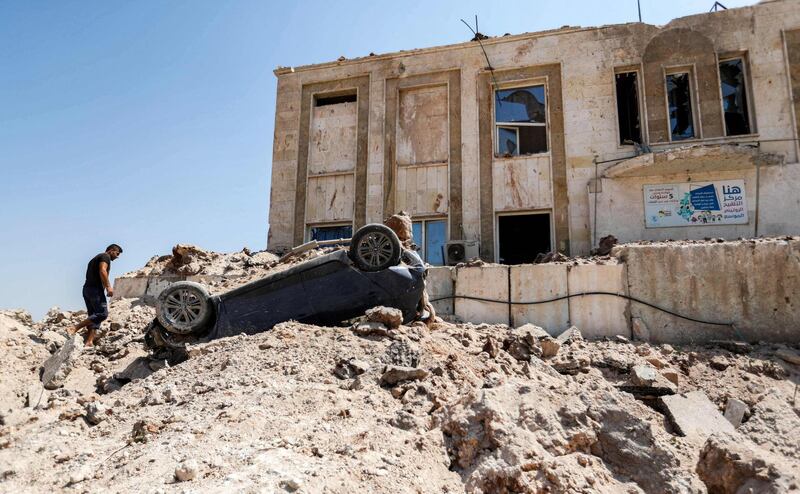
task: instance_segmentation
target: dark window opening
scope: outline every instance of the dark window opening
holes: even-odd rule
[[[496,91],[495,106],[495,116],[497,147],[496,153],[500,156],[511,156],[543,153],[548,151],[547,138],[545,89],[544,85]]]
[[[726,127],[726,135],[731,136],[750,134],[750,129],[744,69],[742,59],[735,59],[720,62],[719,66],[723,107]]]
[[[328,226],[310,227],[310,240],[322,241],[329,240],[348,239],[352,237],[352,225],[341,225],[337,226]]]
[[[504,264],[515,264],[532,263],[538,254],[551,252],[550,223],[550,214],[531,214],[527,215],[498,216],[499,263]]]
[[[319,107],[323,106],[332,105],[357,101],[357,94],[347,94],[349,95],[325,96],[317,96],[315,99],[315,106]]]
[[[641,133],[638,95],[637,72],[624,73],[616,74],[616,91],[619,126],[620,144],[641,143]]]
[[[693,125],[693,120],[691,99],[690,78],[690,73],[678,73],[665,76],[669,107],[669,113],[670,129],[672,140],[682,140],[695,137]]]

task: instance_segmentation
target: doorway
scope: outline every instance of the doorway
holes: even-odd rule
[[[541,253],[547,253],[551,251],[551,222],[549,213],[539,213],[537,214],[507,215],[498,217],[498,262],[502,264],[516,264],[533,263],[537,255]]]

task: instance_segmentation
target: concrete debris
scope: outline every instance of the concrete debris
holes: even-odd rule
[[[363,374],[369,370],[370,366],[368,363],[354,358],[350,358],[348,359],[340,359],[333,371],[334,375],[341,379],[351,379]]]
[[[709,342],[709,346],[721,348],[730,352],[743,355],[749,353],[751,349],[751,347],[749,343],[741,341],[729,340],[712,340]]]
[[[422,380],[429,376],[429,372],[424,369],[399,366],[393,365],[388,365],[381,377],[381,384],[394,385],[401,382],[415,380]]]
[[[403,315],[401,310],[394,308],[381,306],[377,306],[366,311],[365,314],[368,321],[384,324],[388,329],[397,329],[402,323],[403,319]]]
[[[725,409],[724,416],[735,428],[740,426],[745,415],[749,411],[747,404],[735,398],[732,398],[727,401]]]
[[[385,325],[379,322],[362,322],[354,325],[352,329],[355,334],[362,336],[372,336],[372,335],[384,337],[391,337],[392,334]]]
[[[800,487],[800,470],[791,462],[757,446],[740,434],[729,432],[717,432],[709,437],[702,449],[696,471],[711,493],[783,493],[797,491]]]
[[[682,395],[664,396],[659,399],[667,417],[677,433],[695,442],[703,443],[714,432],[734,432],[734,427],[719,412],[717,408],[702,391],[694,391]]]
[[[107,407],[100,403],[95,401],[93,401],[85,404],[85,417],[87,421],[91,424],[96,425],[105,420],[110,411]]]
[[[490,357],[495,358],[499,353],[500,347],[496,339],[492,337],[487,337],[484,345],[482,351],[487,353]]]
[[[411,217],[404,211],[400,211],[400,212],[391,216],[384,221],[384,224],[390,228],[397,234],[398,238],[405,247],[409,248],[413,242],[413,226]]]
[[[181,463],[175,470],[174,475],[175,479],[181,482],[194,480],[198,476],[199,468],[198,463],[194,460],[188,460]]]
[[[45,388],[52,390],[61,387],[72,369],[73,360],[79,356],[83,348],[83,342],[80,336],[76,335],[67,339],[62,347],[54,354],[43,363],[41,374],[41,380]]]
[[[539,344],[541,347],[541,356],[545,359],[553,357],[557,355],[560,349],[561,345],[559,341],[551,337],[548,336],[543,338],[539,339]]]
[[[389,346],[382,357],[382,361],[387,364],[406,367],[416,367],[419,365],[421,353],[419,347],[415,344],[406,339],[403,339],[392,342]]]
[[[561,345],[565,345],[574,343],[583,340],[582,335],[579,329],[574,326],[572,326],[566,330],[559,335],[556,339]]]
[[[780,349],[776,352],[776,356],[780,358],[785,361],[794,365],[800,366],[800,353],[794,352],[787,349]]]
[[[638,396],[649,396],[653,397],[674,394],[677,390],[676,384],[660,374],[656,368],[649,365],[636,365],[631,368],[628,382],[618,387],[623,391],[631,393]]]

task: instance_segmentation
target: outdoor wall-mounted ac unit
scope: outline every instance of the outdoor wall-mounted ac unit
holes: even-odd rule
[[[455,241],[450,241],[445,244],[445,260],[447,265],[453,265],[464,262],[473,258],[479,257],[479,245],[478,241],[474,240],[467,241],[463,240],[453,240]]]

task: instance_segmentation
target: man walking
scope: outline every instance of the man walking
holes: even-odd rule
[[[84,327],[88,328],[84,341],[86,346],[92,346],[97,330],[102,322],[108,317],[108,312],[106,296],[113,297],[113,289],[109,278],[109,274],[111,262],[119,257],[123,250],[118,244],[110,244],[104,252],[97,255],[90,260],[87,267],[85,283],[83,287],[83,296],[89,317],[77,325],[67,330],[69,334],[74,334]]]

